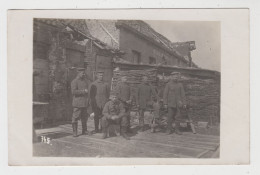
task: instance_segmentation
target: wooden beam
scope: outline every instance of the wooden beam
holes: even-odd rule
[[[175,71],[179,72],[183,74],[186,74],[197,77],[212,78],[220,79],[220,73],[216,71],[204,69],[192,68],[186,68],[170,66],[162,66],[143,64],[124,63],[118,62],[114,62],[114,67],[119,67],[121,71],[122,70],[136,70],[151,69],[155,68],[157,69],[159,74],[170,75],[171,72]]]

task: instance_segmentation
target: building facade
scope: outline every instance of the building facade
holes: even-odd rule
[[[195,48],[195,42],[173,43],[152,29],[149,25],[142,21],[127,21],[105,20],[66,19],[34,19],[33,52],[33,102],[44,102],[48,103],[48,116],[51,121],[60,120],[70,120],[72,111],[71,104],[72,99],[70,85],[71,81],[77,76],[76,67],[85,67],[86,71],[87,79],[91,82],[95,80],[95,73],[98,71],[104,71],[104,79],[110,86],[113,75],[113,71],[117,61],[132,64],[132,66],[139,65],[160,65],[180,67],[196,67],[192,61],[190,52]]]
[[[165,37],[154,30],[148,24],[143,21],[137,20],[85,20],[91,35],[99,39],[108,45],[117,49],[119,49],[125,53],[122,57],[122,59],[129,63],[138,64],[166,65],[181,67],[197,67],[192,61],[191,54],[192,50],[196,49],[194,41],[182,42],[173,43]]]
[[[95,80],[95,72],[101,70],[105,72],[104,80],[110,84],[111,82],[113,70],[112,61],[115,55],[120,54],[119,51],[107,46],[105,43],[89,35],[88,29],[85,20],[51,19],[34,19],[33,52],[33,102],[39,104],[38,102],[44,102],[48,103],[48,120],[55,122],[61,120],[70,120],[72,111],[71,103],[72,99],[70,83],[77,76],[77,67],[85,67],[88,81],[91,82]]]

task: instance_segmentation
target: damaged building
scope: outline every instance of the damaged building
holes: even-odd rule
[[[146,23],[144,21],[136,20],[85,20],[88,27],[90,34],[96,38],[98,38],[109,46],[113,48],[122,50],[125,53],[122,57],[123,61],[130,63],[139,64],[164,65],[168,65],[182,67],[198,67],[192,62],[191,51],[196,49],[194,41],[180,42],[174,43],[169,40],[165,37],[157,32]]]
[[[197,65],[192,61],[191,53],[196,47],[194,41],[180,42],[173,43],[165,37],[154,30],[148,24],[143,21],[137,20],[96,20],[74,19],[34,19],[33,52],[33,81],[34,121],[45,121],[53,123],[57,121],[70,121],[72,112],[71,101],[72,99],[70,85],[72,80],[76,77],[77,72],[76,67],[85,67],[86,71],[87,79],[89,83],[95,80],[95,73],[100,70],[104,71],[104,80],[111,86],[115,67],[121,70],[137,70],[156,68],[159,75],[166,75],[173,71],[178,71],[184,74],[205,78],[219,78],[219,74],[214,71],[199,69]]]
[[[87,79],[89,83],[93,81],[95,76],[95,72],[101,69],[106,72],[104,79],[108,82],[111,82],[112,72],[112,61],[113,57],[118,56],[120,57],[122,53],[117,49],[110,47],[101,41],[89,35],[88,29],[85,20],[43,19],[34,19],[33,52],[33,86],[34,116],[40,118],[33,121],[41,121],[43,118],[49,122],[54,122],[59,121],[70,120],[72,111],[71,102],[72,99],[70,86],[71,82],[77,75],[76,67],[85,67],[86,68]]]

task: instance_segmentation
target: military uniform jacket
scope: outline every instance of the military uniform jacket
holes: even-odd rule
[[[182,83],[178,82],[168,82],[165,87],[163,96],[164,102],[164,104],[168,105],[168,107],[178,107],[181,101],[182,104],[186,104],[185,92],[183,87]]]
[[[112,116],[116,115],[120,118],[124,116],[125,114],[125,110],[124,106],[121,102],[117,101],[116,102],[110,101],[108,101],[105,105],[103,109],[103,112],[102,112],[104,116],[106,119],[110,119]]]
[[[138,105],[143,109],[147,108],[147,107],[152,101],[152,95],[157,96],[155,92],[152,87],[148,84],[141,84],[138,86],[137,95],[137,105]]]
[[[89,102],[88,99],[88,93],[85,92],[85,89],[88,89],[88,85],[86,80],[84,79],[79,79],[78,78],[74,79],[71,83],[71,89],[73,97],[72,106],[75,107],[88,107]]]
[[[116,89],[116,91],[118,94],[118,98],[121,100],[125,102],[129,100],[131,100],[131,89],[129,85],[125,83],[119,83]]]
[[[109,88],[108,84],[102,81],[95,80],[90,86],[90,91],[89,93],[92,107],[94,108],[97,107],[102,109],[105,105],[109,98]]]

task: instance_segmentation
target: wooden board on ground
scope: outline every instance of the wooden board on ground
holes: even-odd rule
[[[53,154],[44,153],[40,154],[34,150],[36,156],[57,156],[62,156],[95,157],[137,157],[184,158],[200,158],[202,157],[211,158],[212,156],[217,157],[215,153],[219,147],[219,136],[205,135],[199,134],[185,133],[182,135],[171,134],[173,135],[167,135],[164,133],[152,133],[148,130],[142,133],[131,136],[131,140],[126,140],[120,136],[112,137],[105,139],[101,139],[102,134],[100,133],[90,136],[86,135],[77,137],[76,138],[72,137],[72,129],[70,124],[65,124],[55,128],[41,130],[37,130],[36,132],[38,136],[43,135],[51,137],[52,146],[45,149]],[[41,147],[47,147],[47,145],[42,146],[40,142],[34,145],[34,149],[44,149]],[[81,125],[79,125],[78,129],[81,134]],[[92,130],[91,126],[87,129]]]

